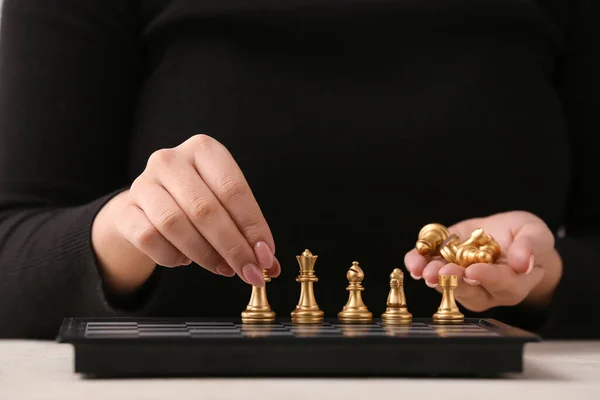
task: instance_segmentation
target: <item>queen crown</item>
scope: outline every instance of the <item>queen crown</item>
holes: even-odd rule
[[[303,274],[313,274],[314,270],[314,266],[316,262],[318,256],[314,256],[307,248],[300,256],[296,256],[300,267],[300,272]]]

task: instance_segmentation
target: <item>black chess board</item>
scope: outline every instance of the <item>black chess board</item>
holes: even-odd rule
[[[346,324],[332,319],[316,325],[297,325],[285,320],[267,324],[244,324],[237,320],[176,319],[140,318],[85,319],[69,318],[64,321],[58,337],[59,342],[73,344],[75,351],[75,372],[99,376],[330,376],[479,375],[487,376],[522,371],[523,348],[526,343],[541,340],[536,335],[490,319],[467,319],[460,325],[437,325],[426,319],[416,319],[408,326],[386,326],[377,319],[367,324]]]

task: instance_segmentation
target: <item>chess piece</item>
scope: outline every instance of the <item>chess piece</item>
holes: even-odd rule
[[[472,232],[471,236],[463,243],[457,246],[455,254],[456,263],[465,268],[474,263],[495,263],[498,259],[501,253],[500,246],[491,236],[484,232],[482,228],[478,228]]]
[[[267,298],[266,285],[260,288],[253,285],[251,297],[246,309],[241,314],[242,322],[250,324],[255,323],[267,323],[275,320],[275,313],[272,311]],[[271,281],[271,279],[263,269],[263,277],[267,283]]]
[[[464,245],[474,245],[478,247],[482,246],[491,242],[494,239],[490,235],[484,232],[483,228],[479,227],[472,232],[469,238],[462,243]]]
[[[456,257],[457,249],[460,243],[459,237],[455,234],[451,234],[440,246],[439,252],[442,257],[449,263],[456,263]]]
[[[320,310],[315,298],[313,284],[319,280],[314,273],[314,267],[318,256],[314,255],[307,249],[301,255],[296,257],[300,266],[300,274],[295,280],[301,283],[301,291],[299,301],[294,311],[291,312],[291,318],[293,323],[319,323],[323,321],[324,311]]]
[[[484,232],[482,228],[478,228],[473,232],[471,236],[475,236],[477,244],[480,250],[487,253],[486,259],[490,259],[492,263],[497,261],[501,254],[501,249],[499,244],[495,240],[492,236]],[[483,259],[483,256],[480,256],[480,259]]]
[[[493,263],[497,262],[501,255],[501,250],[500,246],[496,241],[492,241],[492,242],[480,247],[480,251],[483,251],[489,253],[489,255]]]
[[[372,314],[363,302],[361,293],[364,289],[362,282],[364,278],[364,272],[360,267],[358,262],[354,261],[348,271],[346,276],[349,282],[347,289],[349,296],[347,303],[338,314],[338,318],[343,322],[372,322]]]
[[[396,267],[390,275],[390,289],[387,301],[387,307],[385,312],[381,315],[382,323],[391,325],[394,324],[410,324],[412,321],[412,315],[407,308],[405,295],[403,286],[404,282],[404,277],[403,272]]]
[[[494,263],[493,249],[491,250],[486,246],[480,248],[473,245],[469,245],[465,246],[461,245],[457,248],[456,256],[455,254],[456,264],[457,264],[465,268],[473,264],[478,263]]]
[[[464,316],[460,311],[456,304],[454,296],[454,289],[458,286],[457,275],[451,275],[447,276],[439,276],[439,287],[443,290],[441,303],[437,311],[433,316],[433,323],[449,324],[464,323]]]
[[[416,244],[416,248],[419,254],[424,255],[436,255],[441,245],[450,235],[448,229],[443,225],[436,223],[432,223],[423,227],[420,231],[418,236],[418,240]]]

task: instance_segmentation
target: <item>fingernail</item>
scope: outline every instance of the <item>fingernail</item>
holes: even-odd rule
[[[423,277],[419,276],[418,276],[412,273],[410,273],[411,277],[416,280],[419,280]]]
[[[217,274],[218,273],[223,276],[227,277],[231,277],[235,275],[235,273],[226,263],[222,262],[216,267]]]
[[[533,253],[530,257],[530,260],[528,268],[526,272],[525,271],[525,275],[527,275],[531,273],[533,269],[535,260],[534,257]]]
[[[185,258],[182,263],[183,266],[189,266],[192,262],[192,260],[188,258]]]
[[[254,286],[259,287],[263,287],[265,284],[264,277],[261,271],[257,266],[251,264],[247,264],[249,265],[244,266],[242,270],[244,276],[249,283]]]
[[[463,279],[467,284],[475,286],[481,284],[481,282],[477,280],[467,279],[468,278],[463,278]]]
[[[274,260],[274,256],[268,244],[263,241],[259,241],[255,246],[255,254],[260,265],[264,269],[268,269],[272,268]]]
[[[281,266],[277,258],[275,256],[274,258],[273,267],[269,273],[270,277],[273,278],[277,278],[281,273]],[[277,265],[277,269],[276,267]]]
[[[431,288],[435,288],[439,286],[438,285],[436,282],[436,284],[430,283],[426,280],[425,281],[426,285]]]

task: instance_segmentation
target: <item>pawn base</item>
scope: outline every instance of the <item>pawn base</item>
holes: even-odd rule
[[[373,317],[372,313],[367,310],[357,310],[345,309],[338,313],[338,318],[341,322],[354,323],[360,323],[371,322]]]
[[[386,325],[399,325],[410,324],[412,321],[412,315],[405,307],[399,308],[392,308],[388,307],[384,313],[381,316],[382,323]]]
[[[441,324],[460,324],[464,322],[464,315],[460,311],[456,310],[438,310],[433,316],[433,322]]]
[[[308,324],[321,323],[324,318],[324,312],[318,308],[313,310],[298,308],[291,313],[291,317],[292,323],[303,324]]]
[[[276,316],[274,312],[270,310],[256,310],[248,309],[241,313],[242,323],[269,323],[274,321]]]

